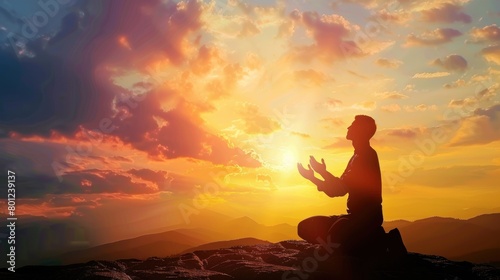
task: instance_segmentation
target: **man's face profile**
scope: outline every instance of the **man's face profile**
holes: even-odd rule
[[[358,133],[358,132],[360,128],[359,126],[359,122],[355,121],[352,122],[352,123],[347,129],[346,139],[349,140],[353,140],[354,137],[353,136],[360,133]]]

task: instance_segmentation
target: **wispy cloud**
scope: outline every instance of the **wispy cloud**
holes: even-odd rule
[[[417,73],[411,78],[424,79],[428,79],[444,77],[448,76],[451,74],[448,72],[424,72],[422,73]]]
[[[375,63],[379,66],[387,68],[397,69],[404,63],[400,60],[383,58],[379,58],[381,59],[377,59]]]

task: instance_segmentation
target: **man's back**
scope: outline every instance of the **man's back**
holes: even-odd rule
[[[351,213],[358,213],[368,211],[375,207],[380,206],[382,202],[381,181],[381,176],[378,158],[376,151],[371,146],[357,147],[355,152],[341,178],[343,182],[347,187],[349,195],[347,205],[348,208]]]

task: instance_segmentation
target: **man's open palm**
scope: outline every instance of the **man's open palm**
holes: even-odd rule
[[[305,169],[301,163],[297,163],[297,167],[300,174],[305,178],[311,180],[313,177],[314,179],[314,172],[311,168],[311,165],[308,165],[308,169]]]
[[[310,165],[314,171],[319,172],[317,173],[324,174],[326,171],[326,165],[324,159],[321,159],[322,162],[321,163],[317,161],[314,157],[315,156],[310,156]]]

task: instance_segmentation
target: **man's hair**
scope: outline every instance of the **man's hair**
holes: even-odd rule
[[[375,134],[377,126],[376,128],[376,124],[375,121],[372,117],[365,115],[356,115],[355,117],[355,121],[359,122],[363,129],[364,134],[367,136],[367,139],[371,139],[374,134]]]

